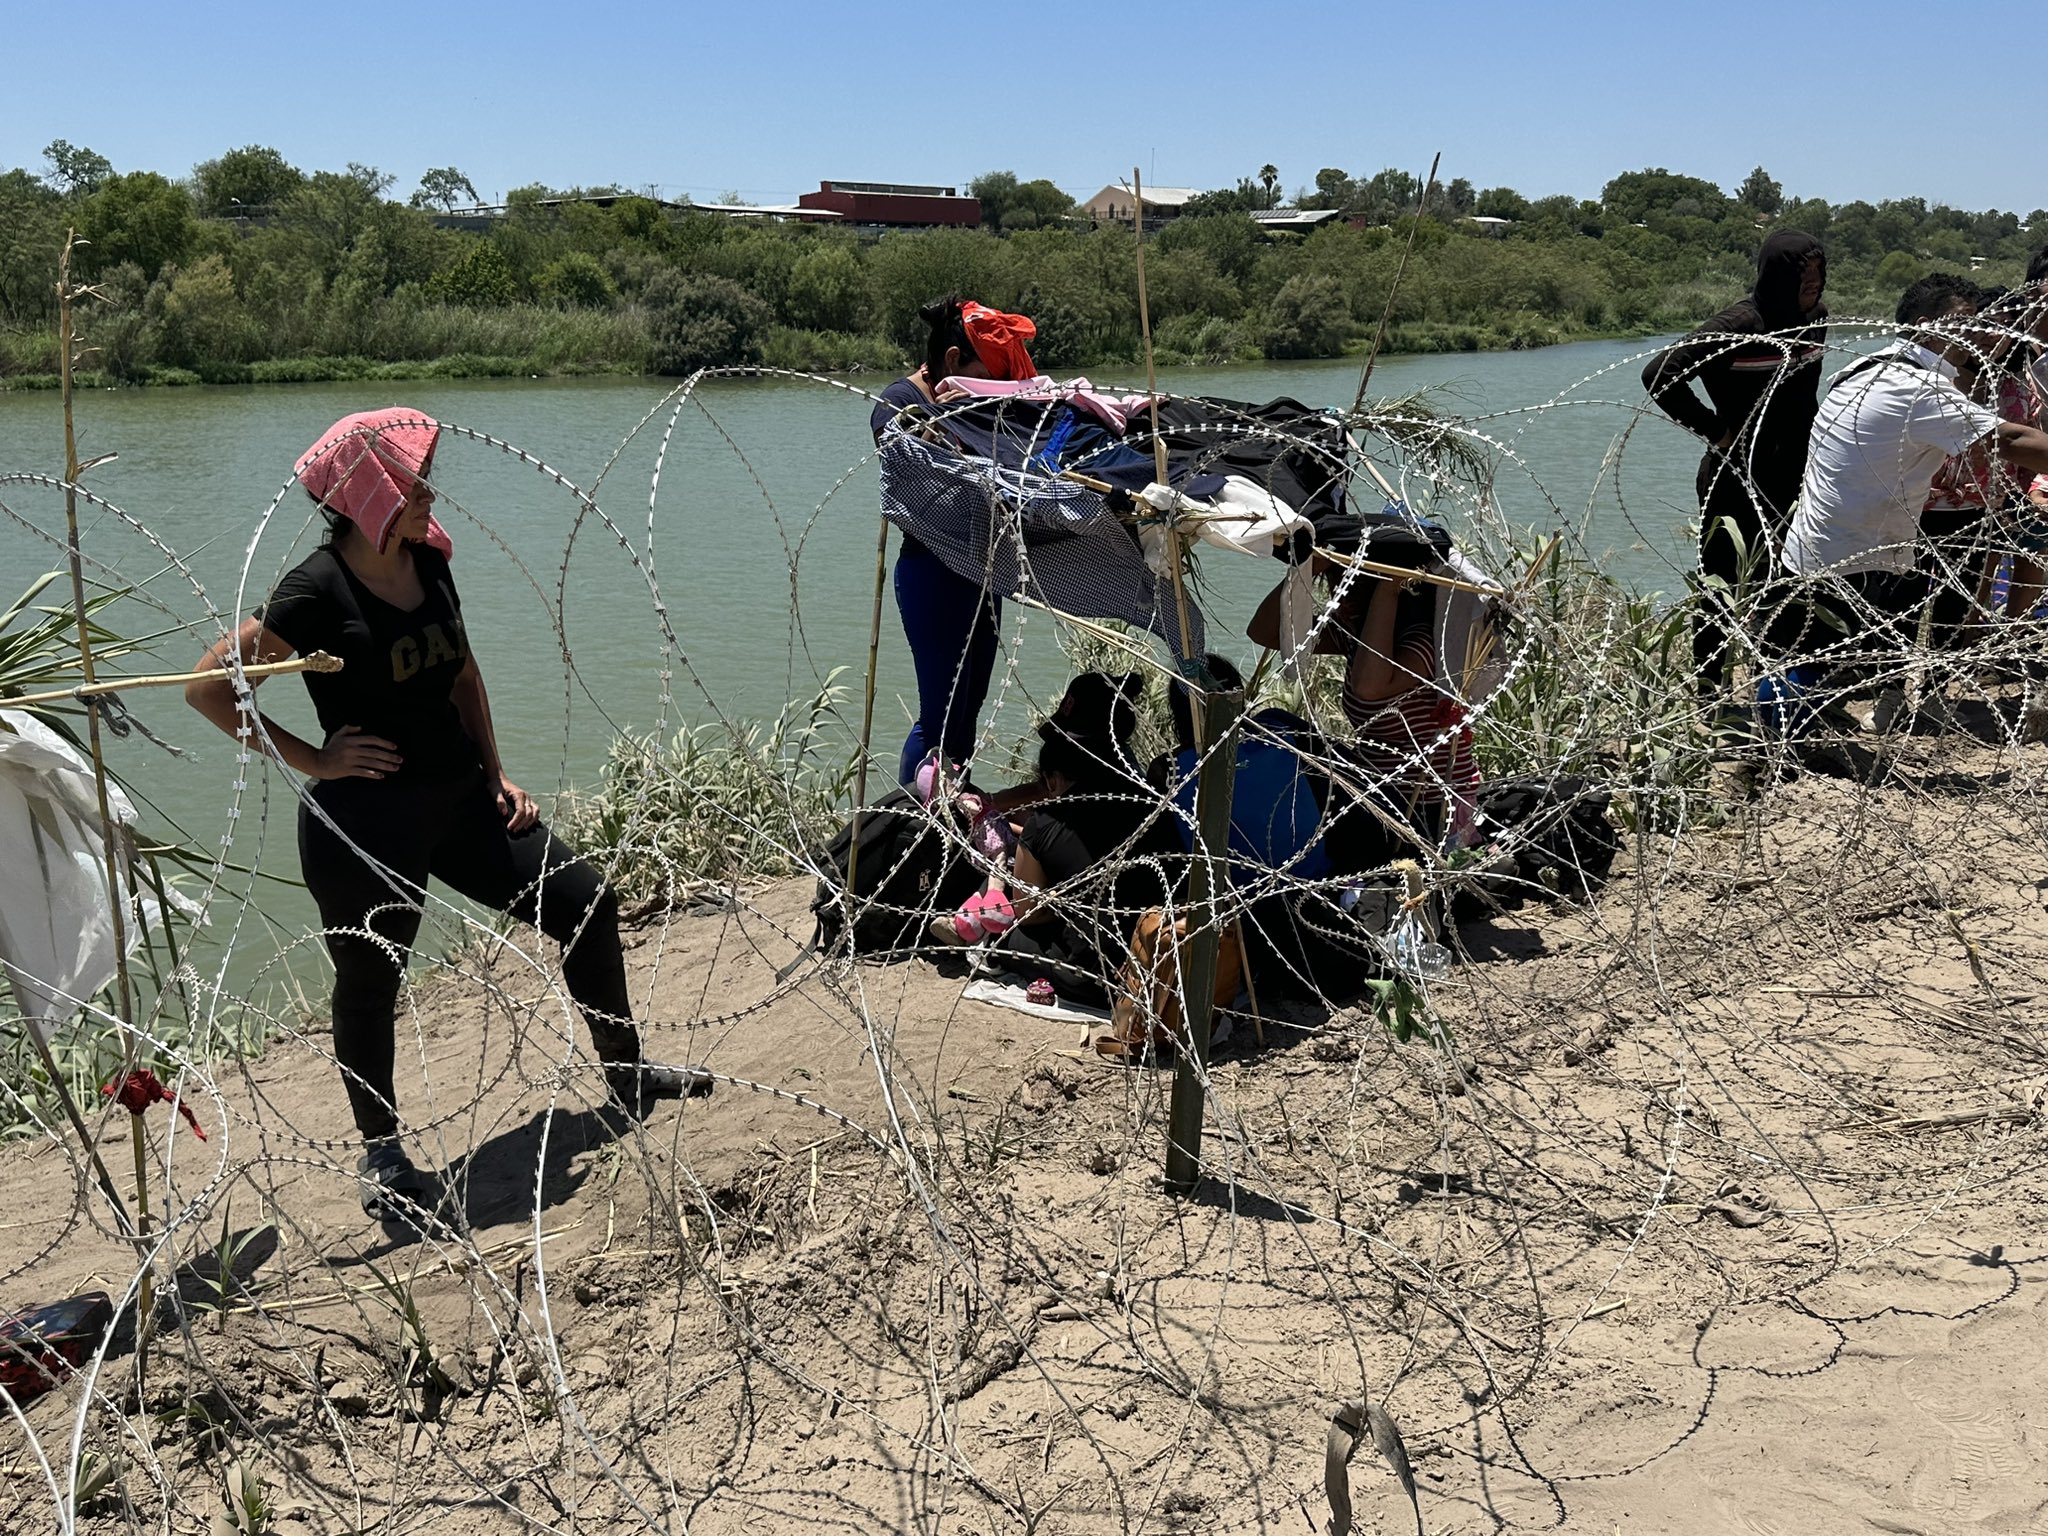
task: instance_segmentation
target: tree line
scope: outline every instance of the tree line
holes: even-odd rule
[[[1141,355],[1134,242],[1127,228],[1093,226],[1053,183],[996,171],[975,180],[983,227],[872,233],[671,208],[619,188],[514,191],[502,215],[458,229],[435,220],[477,196],[459,168],[432,169],[401,199],[390,176],[364,164],[306,172],[266,146],[235,148],[175,179],[151,170],[119,171],[96,152],[57,140],[40,167],[0,171],[0,385],[45,383],[57,372],[54,285],[65,231],[78,231],[77,269],[99,295],[82,318],[89,372],[112,382],[234,382],[370,376],[689,371],[699,366],[749,362],[810,369],[900,368],[918,345],[917,305],[949,291],[1032,315],[1040,329],[1035,354],[1048,369],[1130,364]],[[1793,199],[1760,167],[1733,190],[1660,168],[1618,174],[1595,201],[1421,180],[1395,168],[1366,176],[1325,168],[1291,202],[1346,215],[1309,235],[1272,235],[1250,217],[1283,201],[1272,164],[1202,196],[1147,239],[1147,288],[1161,361],[1198,363],[1337,356],[1368,343],[1412,234],[1415,248],[1393,306],[1389,350],[1471,350],[1686,329],[1748,286],[1755,248],[1771,225],[1799,226],[1827,243],[1834,312],[1883,317],[1906,282],[1940,266],[2012,282],[2048,235],[2048,213],[1970,212],[1911,198],[1877,203]]]

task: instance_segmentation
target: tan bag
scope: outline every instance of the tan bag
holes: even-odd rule
[[[1142,1055],[1148,1045],[1157,1049],[1184,1036],[1180,952],[1189,932],[1186,917],[1176,919],[1171,934],[1167,934],[1163,909],[1152,907],[1138,917],[1131,936],[1131,954],[1122,971],[1117,994],[1112,1003],[1112,1030],[1095,1042],[1096,1051],[1107,1058],[1130,1059]],[[1213,1001],[1217,1007],[1226,1007],[1234,1000],[1244,980],[1244,955],[1238,927],[1233,923],[1220,937]]]

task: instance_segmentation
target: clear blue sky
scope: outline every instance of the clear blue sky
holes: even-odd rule
[[[960,183],[993,168],[1049,178],[1082,198],[1139,164],[1157,185],[1220,186],[1273,161],[1291,191],[1327,165],[1365,174],[1393,164],[1421,173],[1441,148],[1444,178],[1593,197],[1611,174],[1658,164],[1731,186],[1760,162],[1793,194],[1843,200],[1905,196],[2021,213],[2048,203],[2037,138],[1985,88],[2001,28],[2031,44],[2038,8],[1838,3],[1371,4],[1040,0],[1002,5],[745,0],[634,5],[602,0],[484,6],[104,3],[86,9],[16,5],[5,27],[14,87],[0,116],[0,164],[42,168],[41,147],[58,136],[102,152],[118,167],[178,174],[233,145],[268,143],[308,170],[363,161],[395,174],[402,194],[428,166],[456,165],[491,199],[523,183],[657,185],[666,195],[786,201],[824,178]],[[2029,74],[2021,62],[2005,96],[2016,115]]]

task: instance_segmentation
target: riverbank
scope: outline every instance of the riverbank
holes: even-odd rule
[[[316,356],[205,364],[195,368],[143,365],[119,375],[99,369],[80,369],[73,378],[83,390],[429,380],[524,379],[542,380],[599,377],[660,379],[638,360],[594,361],[548,355],[494,355],[459,353],[451,356],[383,360],[360,356]],[[1408,323],[1390,328],[1380,357],[1519,351],[1590,341],[1643,339],[1660,333],[1656,327],[1568,331],[1536,320],[1495,324]],[[759,366],[837,376],[898,375],[916,365],[908,355],[875,338],[852,338],[815,333],[782,335],[769,334]],[[1163,367],[1251,365],[1267,361],[1255,347],[1233,345],[1227,333],[1206,349],[1198,333],[1187,346],[1160,345],[1154,360]],[[62,382],[58,372],[0,373],[0,393],[56,390]],[[1143,360],[1121,352],[1088,359],[1067,372],[1132,367]],[[1370,342],[1361,336],[1327,357],[1291,358],[1283,361],[1329,361],[1366,355]],[[18,348],[24,356],[37,350],[33,345]]]
[[[996,1530],[1233,1530],[1322,1523],[1330,1414],[1361,1395],[1390,1415],[1412,1464],[1424,1529],[1455,1536],[1547,1526],[1571,1532],[1884,1527],[2034,1529],[2047,1509],[2030,1451],[2048,1371],[2031,1345],[2048,1313],[2034,1213],[2048,1192],[2036,1044],[1986,989],[2038,988],[2048,956],[2048,857],[2023,821],[1985,813],[1999,754],[1966,738],[1907,743],[1900,782],[1873,790],[1812,778],[1780,789],[1722,828],[1638,839],[1584,908],[1535,907],[1469,927],[1433,1008],[1452,1049],[1394,1041],[1370,1010],[1267,1011],[1263,1049],[1243,1016],[1211,1062],[1204,1181],[1187,1201],[1161,1192],[1167,1074],[1110,1065],[1077,1048],[1078,1029],[964,999],[960,976],[924,962],[849,970],[792,963],[808,930],[807,881],[743,890],[632,934],[630,980],[652,1054],[721,1074],[711,1099],[662,1109],[641,1135],[605,1116],[533,935],[471,953],[408,1000],[398,1087],[416,1156],[451,1170],[468,1234],[397,1247],[357,1209],[348,1118],[322,1030],[308,1025],[245,1068],[181,1082],[211,1140],[177,1136],[154,1176],[186,1326],[169,1310],[153,1354],[148,1459],[127,1455],[118,1347],[85,1405],[70,1385],[27,1412],[28,1438],[63,1468],[73,1421],[114,1481],[80,1523],[93,1536],[219,1504],[218,1446],[235,1446],[291,1530],[333,1536],[427,1507],[453,1536],[521,1529],[541,1505],[607,1518],[675,1506],[706,1535],[802,1522],[883,1536],[938,1510]],[[53,1142],[0,1152],[17,1199],[9,1300],[126,1283],[128,1264],[78,1211],[75,1171]],[[1408,1496],[1362,1437],[1348,1468],[1360,1529],[1411,1530]],[[47,1489],[20,1441],[0,1461],[0,1525],[47,1525]]]

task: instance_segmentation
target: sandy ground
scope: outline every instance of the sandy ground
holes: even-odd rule
[[[712,1099],[665,1108],[638,1134],[605,1116],[541,976],[508,951],[420,980],[398,1078],[421,1155],[452,1169],[472,1239],[394,1244],[359,1213],[342,1094],[318,1036],[286,1042],[193,1095],[212,1140],[158,1142],[158,1207],[178,1212],[159,1271],[188,1266],[135,1413],[132,1353],[0,1426],[0,1529],[49,1530],[74,1433],[120,1468],[80,1527],[204,1530],[237,1460],[265,1489],[271,1531],[1067,1532],[1324,1530],[1325,1435],[1343,1401],[1369,1396],[1400,1426],[1427,1532],[2016,1532],[2048,1529],[2048,1238],[2040,1224],[2048,874],[2037,801],[1991,748],[1918,743],[1885,789],[1803,778],[1720,820],[1641,840],[1586,909],[1523,908],[1464,931],[1470,956],[1434,994],[1454,1049],[1394,1041],[1369,1011],[1294,1012],[1218,1051],[1203,1185],[1186,1201],[1161,1191],[1165,1074],[1090,1060],[1074,1028],[960,1001],[961,979],[927,963],[776,974],[808,932],[806,884],[788,883],[636,933],[631,954],[653,1054],[722,1073]],[[8,1150],[0,1304],[130,1283],[122,1247],[87,1216],[74,1165],[54,1142]],[[1351,1461],[1358,1531],[1415,1530],[1408,1498],[1368,1441]],[[222,1231],[253,1232],[247,1288],[209,1284]],[[107,1125],[107,1157],[127,1169],[125,1125]]]

